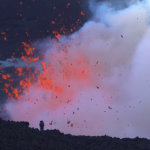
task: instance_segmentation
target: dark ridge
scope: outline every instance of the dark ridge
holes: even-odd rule
[[[66,134],[62,133],[58,130],[53,130],[39,131],[39,129],[34,128],[30,128],[28,122],[23,122],[5,121],[0,118],[0,150],[150,150],[150,140],[149,140],[145,138],[141,138],[137,137],[133,139],[127,138],[120,139],[115,137],[114,138],[104,135],[106,136],[73,136],[69,134]]]

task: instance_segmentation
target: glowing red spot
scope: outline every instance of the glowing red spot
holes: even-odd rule
[[[55,24],[55,22],[53,21],[50,22],[53,24]]]
[[[7,41],[7,37],[4,37],[4,41]]]
[[[70,4],[69,2],[67,5],[67,9],[70,5]]]
[[[81,11],[81,15],[86,15],[82,12],[84,11]]]
[[[1,32],[1,35],[5,35],[6,33],[5,32]]]

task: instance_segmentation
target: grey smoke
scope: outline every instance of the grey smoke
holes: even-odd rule
[[[66,93],[59,99],[66,99],[70,97],[70,93],[74,95],[74,100],[70,105],[60,103],[56,109],[53,109],[54,105],[58,103],[56,99],[54,99],[52,91],[39,89],[35,86],[31,86],[30,90],[25,92],[25,94],[18,104],[14,104],[11,102],[6,105],[7,110],[11,115],[13,120],[20,121],[29,121],[31,127],[38,127],[39,120],[43,119],[46,125],[46,129],[58,129],[63,132],[78,135],[105,135],[120,137],[137,137],[135,136],[150,138],[149,134],[150,130],[149,126],[150,122],[149,116],[150,112],[150,96],[149,92],[150,86],[150,74],[149,63],[150,65],[149,52],[150,44],[148,39],[150,39],[149,17],[150,9],[150,2],[148,1],[129,3],[127,7],[121,10],[116,10],[113,6],[108,3],[101,3],[94,1],[90,1],[90,8],[94,14],[91,20],[88,21],[79,31],[74,33],[68,37],[62,35],[57,44],[57,49],[61,48],[60,42],[64,44],[68,44],[69,55],[65,55],[68,63],[72,63],[77,69],[84,69],[85,65],[88,69],[88,81],[80,80],[74,75],[72,75],[72,70],[71,66],[68,71],[71,75],[67,81],[59,74],[64,68],[59,63],[61,58],[57,57],[51,62],[49,56],[50,52],[56,55],[60,54],[55,51],[55,46],[50,45],[45,59],[46,65],[53,63],[55,67],[53,74],[55,78],[55,85],[59,85],[60,82]],[[79,66],[75,59],[79,56],[84,56],[84,63]],[[73,123],[73,127],[66,123],[68,119]],[[49,42],[39,44],[41,49]],[[68,83],[71,85],[70,89],[65,88]],[[39,99],[35,106],[34,102],[35,99]],[[56,123],[52,125],[48,125],[52,121]],[[66,61],[62,59],[64,65]],[[31,101],[26,101],[29,97]],[[118,0],[115,5],[119,4]]]

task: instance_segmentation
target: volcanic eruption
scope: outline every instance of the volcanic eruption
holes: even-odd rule
[[[2,79],[8,81],[4,86],[3,90],[7,93],[9,97],[5,106],[7,111],[11,116],[12,120],[17,121],[29,121],[31,127],[38,128],[38,123],[40,119],[44,120],[46,129],[58,129],[63,132],[75,135],[105,135],[121,137],[132,137],[139,136],[149,138],[149,128],[150,121],[148,117],[149,111],[149,101],[150,97],[149,92],[150,82],[149,77],[149,51],[150,45],[148,40],[150,37],[149,22],[150,4],[148,0],[140,2],[132,3],[128,7],[121,10],[116,10],[111,2],[103,2],[89,1],[89,7],[93,15],[79,30],[69,35],[61,35],[58,31],[54,31],[55,38],[49,37],[45,38],[41,43],[40,39],[35,42],[28,44],[21,42],[27,55],[23,55],[14,66],[14,70],[19,79],[19,85],[12,86],[13,77],[9,74],[2,74]],[[38,48],[39,56],[35,56]],[[80,13],[84,16],[84,11]],[[2,66],[5,67],[5,62]]]

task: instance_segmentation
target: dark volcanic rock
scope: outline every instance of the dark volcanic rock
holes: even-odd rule
[[[150,150],[150,140],[149,140],[145,138],[141,138],[137,137],[133,139],[127,138],[120,139],[118,138],[113,138],[105,135],[105,136],[98,137],[94,136],[93,137],[87,136],[73,136],[69,134],[66,134],[66,135],[62,133],[58,130],[50,130],[42,131],[42,132],[37,129],[31,128],[29,128],[29,123],[27,122],[23,122],[5,121],[0,118],[0,150]]]

